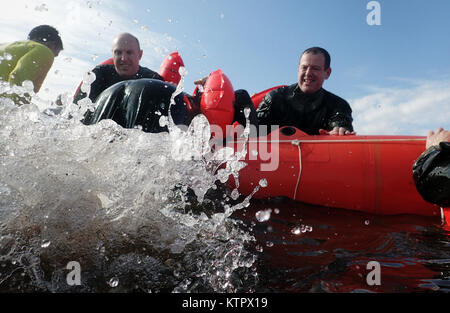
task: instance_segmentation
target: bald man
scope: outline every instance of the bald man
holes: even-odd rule
[[[163,80],[163,78],[157,73],[149,69],[138,65],[143,54],[138,39],[134,36],[128,33],[120,33],[113,41],[112,50],[114,65],[102,65],[95,67],[92,71],[96,77],[95,81],[91,85],[91,90],[89,96],[92,102],[95,102],[98,96],[105,90],[116,83],[127,80],[145,78]],[[78,90],[74,98],[75,103],[86,97],[86,94],[80,90]]]

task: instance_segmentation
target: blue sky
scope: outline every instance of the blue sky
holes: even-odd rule
[[[51,98],[62,92],[72,93],[85,71],[109,57],[112,38],[120,31],[132,31],[140,40],[145,53],[141,64],[157,71],[163,58],[177,49],[185,61],[187,72],[185,90],[192,93],[194,81],[221,67],[236,88],[247,89],[251,94],[279,84],[296,83],[298,58],[303,50],[312,46],[322,46],[330,52],[332,59],[332,73],[324,88],[348,100],[352,106],[356,130],[361,134],[426,134],[426,130],[440,127],[450,128],[450,39],[448,35],[450,28],[450,0],[379,0],[381,11],[381,25],[368,26],[366,18],[371,11],[366,8],[370,0],[298,0],[286,1],[252,0],[174,0],[170,1],[150,0],[140,1],[99,0],[47,1],[17,0],[10,5],[1,22],[0,43],[24,38],[29,30],[39,22],[55,25],[61,32],[66,48],[55,63],[40,96]]]

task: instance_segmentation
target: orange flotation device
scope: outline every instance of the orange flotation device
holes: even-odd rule
[[[114,59],[112,58],[110,58],[106,60],[99,64],[100,65],[114,65]]]
[[[179,81],[181,80],[181,76],[179,72],[179,67],[184,67],[184,63],[181,57],[177,51],[175,51],[166,57],[163,61],[160,67],[159,74],[163,77],[164,81],[174,83],[172,84],[178,85]]]
[[[221,135],[225,138],[227,131],[227,126],[232,124],[234,117],[234,104],[235,98],[233,86],[227,76],[219,69],[210,74],[204,86],[204,90],[201,98],[200,107],[201,111],[207,118],[211,126],[211,130],[213,134],[213,137],[222,137],[217,133],[222,131]]]
[[[251,99],[254,105],[254,106],[256,110],[259,106],[259,105],[264,98],[266,94],[273,90],[283,87],[287,86],[285,85],[281,85],[273,87],[270,88],[255,94],[252,97],[251,95]]]
[[[416,190],[412,175],[412,165],[425,149],[425,137],[417,136],[330,136],[326,135],[310,136],[293,127],[283,127],[263,137],[251,138],[247,144],[247,155],[243,161],[249,165],[239,171],[239,192],[245,195],[251,194],[261,181],[263,186],[254,194],[254,198],[262,198],[284,196],[305,203],[335,208],[342,208],[376,214],[392,215],[399,214],[410,214],[440,217],[441,212],[439,207],[425,201]],[[227,142],[237,151],[242,151],[243,141]],[[234,179],[230,177],[231,188],[235,186]]]

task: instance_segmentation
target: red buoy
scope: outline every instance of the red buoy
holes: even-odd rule
[[[174,83],[172,84],[178,85],[179,81],[181,80],[181,76],[179,72],[179,67],[184,67],[184,63],[181,57],[177,51],[175,51],[166,57],[163,61],[160,67],[159,74],[163,77],[164,81]]]
[[[217,132],[221,131],[224,138],[226,135],[226,126],[232,124],[234,117],[234,104],[235,98],[233,86],[227,76],[219,69],[210,74],[204,86],[204,92],[203,92],[200,105],[202,114],[206,116],[212,128],[213,137],[219,136]]]

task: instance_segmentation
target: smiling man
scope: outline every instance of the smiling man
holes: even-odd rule
[[[112,51],[114,65],[109,64],[96,66],[92,71],[95,75],[96,79],[91,85],[89,97],[94,103],[98,96],[105,90],[116,83],[127,80],[145,78],[163,80],[163,78],[157,73],[149,69],[138,65],[143,54],[138,39],[134,36],[128,33],[121,33],[113,41]],[[86,97],[86,94],[79,89],[75,94],[74,101],[76,103],[80,100]]]
[[[289,86],[279,88],[272,91],[266,95],[257,110],[258,119],[260,125],[264,125],[293,126],[301,130],[310,135],[326,134],[335,135],[349,135],[354,134],[352,123],[353,120],[351,115],[352,111],[349,104],[343,99],[329,92],[322,88],[323,82],[331,76],[330,57],[329,53],[325,49],[318,47],[314,47],[306,50],[302,53],[298,68],[298,82]]]

